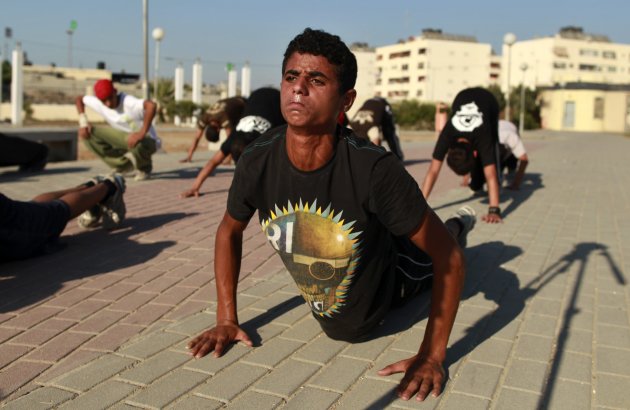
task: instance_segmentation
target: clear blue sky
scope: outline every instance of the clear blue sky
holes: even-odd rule
[[[149,32],[158,25],[166,31],[161,46],[160,76],[172,77],[177,62],[183,62],[186,80],[191,81],[193,61],[198,57],[203,61],[204,82],[217,83],[226,79],[225,63],[232,62],[239,70],[245,61],[251,62],[253,87],[279,84],[282,55],[289,41],[306,27],[322,29],[338,35],[347,43],[366,42],[372,46],[383,46],[420,33],[423,28],[438,28],[449,33],[477,36],[478,41],[491,44],[496,52],[500,54],[503,35],[511,31],[520,39],[553,35],[563,26],[572,25],[584,27],[585,32],[608,35],[613,42],[630,44],[630,0],[530,0],[514,1],[480,0],[474,1],[452,0],[443,1],[405,0],[309,0],[149,0]],[[0,0],[0,51],[4,52],[4,27],[12,27],[13,37],[9,42],[10,50],[14,41],[20,41],[33,64],[54,64],[65,66],[68,60],[68,30],[71,20],[77,20],[78,26],[72,38],[74,66],[95,67],[98,61],[105,61],[109,70],[143,74],[142,0]],[[149,36],[149,66],[152,78],[154,62],[154,40]]]

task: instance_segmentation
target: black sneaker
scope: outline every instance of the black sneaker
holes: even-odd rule
[[[476,212],[471,206],[465,205],[458,209],[451,217],[459,220],[462,228],[458,236],[457,240],[461,248],[465,248],[467,244],[467,236],[469,232],[473,229],[476,223]]]
[[[77,219],[78,226],[85,229],[92,228],[99,226],[102,215],[102,210],[100,205],[96,205],[88,210],[82,213]],[[100,183],[105,179],[100,176],[96,176],[89,181],[96,185]]]
[[[117,189],[115,193],[110,196],[105,202],[101,204],[102,216],[102,224],[104,229],[108,230],[112,230],[118,227],[124,220],[126,213],[126,208],[123,197],[126,187],[125,180],[123,176],[119,174],[110,174],[105,178],[115,184]]]

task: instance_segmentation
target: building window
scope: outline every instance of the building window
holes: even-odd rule
[[[615,66],[608,66],[608,72],[614,73],[617,72],[617,67]]]
[[[409,57],[410,55],[410,51],[403,51],[401,52],[391,53],[389,56],[390,61],[392,59],[405,57]]]
[[[424,69],[424,62],[419,62],[417,68],[420,69]]]
[[[408,64],[404,64],[401,66],[401,70],[403,71],[407,71],[408,69]]]
[[[553,68],[556,69],[565,69],[566,67],[566,63],[564,62],[554,62],[553,64]]]
[[[491,62],[490,67],[493,68],[497,68],[497,69],[501,67],[500,63],[496,62]]]
[[[396,84],[405,83],[409,83],[409,77],[402,77],[398,78],[390,78],[388,81],[389,84]]]
[[[418,53],[419,55],[423,55],[427,53],[427,49],[425,48],[421,48],[418,51]]]
[[[422,82],[425,81],[426,77],[424,76],[419,76],[417,80],[418,82]]]
[[[416,96],[419,97],[421,97],[423,93],[422,90],[417,90]]]
[[[590,64],[580,64],[579,66],[579,70],[582,71],[601,71],[600,67],[596,65]]]
[[[499,75],[495,73],[491,73],[490,76],[490,78],[494,80],[498,79]]]
[[[613,51],[603,51],[602,53],[602,57],[606,59],[616,59],[616,53]]]
[[[580,55],[582,56],[586,56],[597,57],[599,54],[600,53],[596,50],[592,49],[580,49]]]
[[[570,57],[569,56],[566,47],[554,47],[553,52],[557,57],[566,58]]]
[[[376,60],[379,61],[381,61],[383,59],[383,55],[380,55],[380,54],[376,56]]]
[[[594,100],[594,109],[593,118],[596,119],[603,119],[604,117],[604,99],[601,97],[596,97]]]

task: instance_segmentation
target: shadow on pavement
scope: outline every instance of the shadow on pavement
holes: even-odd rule
[[[20,172],[16,170],[2,172],[0,170],[0,183],[6,183],[18,181],[26,181],[40,176],[44,176],[60,174],[83,173],[90,171],[91,167],[80,166],[76,167],[69,167],[44,169],[40,171]]]
[[[160,227],[173,221],[195,215],[195,213],[172,213],[136,218],[128,218],[120,229],[109,233],[101,229],[95,229],[68,236],[62,236],[61,241],[67,245],[55,253],[0,265],[0,313],[14,311],[40,302],[52,296],[67,283],[75,280],[132,267],[145,263],[176,243],[169,240],[151,243],[141,243],[134,240],[134,236]],[[73,219],[69,224],[76,223]]]
[[[192,168],[174,169],[168,171],[154,172],[150,175],[152,179],[189,179],[194,180],[197,176],[201,168],[196,167]],[[234,174],[234,168],[224,168],[220,167],[214,170],[214,174],[227,173]]]
[[[429,159],[419,159],[415,160],[415,159],[413,160],[403,160],[404,167],[405,166],[410,166],[412,165],[426,163],[432,161]]]

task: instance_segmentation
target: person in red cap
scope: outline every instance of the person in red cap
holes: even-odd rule
[[[135,180],[143,180],[148,178],[152,170],[152,155],[159,149],[160,141],[152,124],[153,119],[156,113],[156,104],[152,101],[140,99],[122,92],[117,92],[110,79],[101,79],[94,84],[94,95],[78,96],[76,100],[76,105],[79,116],[79,128],[78,135],[88,148],[103,160],[118,173],[127,173],[136,170]],[[109,126],[93,126],[89,123],[85,110],[86,106],[102,116]]]

